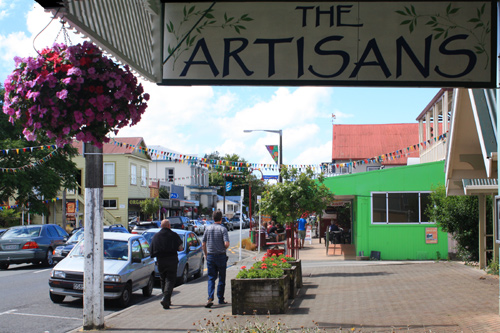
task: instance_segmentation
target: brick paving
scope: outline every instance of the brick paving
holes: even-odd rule
[[[104,321],[109,332],[193,332],[205,326],[208,321],[215,322],[226,332],[232,327],[232,323],[237,322],[243,325],[248,321],[284,323],[290,330],[299,330],[303,327],[314,327],[315,323],[327,332],[351,331],[364,332],[500,332],[499,299],[499,282],[497,277],[488,275],[483,271],[455,262],[398,262],[342,260],[341,255],[327,256],[325,246],[313,239],[314,245],[307,245],[299,254],[303,264],[303,285],[286,314],[266,316],[231,316],[231,304],[220,306],[216,305],[211,309],[204,308],[206,298],[207,276],[176,288],[172,299],[173,305],[170,310],[163,310],[159,302],[159,297],[154,297],[145,302],[131,307],[107,317]],[[248,263],[243,262],[228,269],[228,288],[226,292],[227,301],[231,302],[230,279],[235,277],[239,266]]]

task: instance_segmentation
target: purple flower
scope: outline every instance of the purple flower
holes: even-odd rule
[[[82,72],[80,68],[78,67],[73,67],[68,70],[67,75],[74,75],[78,76],[82,75]]]
[[[68,95],[68,91],[65,89],[62,90],[58,92],[56,92],[56,97],[57,97],[62,100],[65,100],[66,99]]]

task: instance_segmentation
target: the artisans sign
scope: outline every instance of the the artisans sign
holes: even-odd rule
[[[163,84],[172,85],[210,84],[231,85],[328,85],[385,86],[494,87],[496,51],[496,4],[489,1],[378,1],[256,2],[188,2],[164,3]]]

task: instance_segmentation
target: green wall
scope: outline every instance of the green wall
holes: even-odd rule
[[[371,192],[397,192],[430,191],[432,187],[445,182],[444,161],[397,167],[348,175],[332,177],[325,180],[325,185],[336,195],[355,196],[353,204],[353,238],[357,254],[363,250],[365,256],[370,255],[370,251],[381,251],[381,260],[410,260],[437,259],[438,251],[441,258],[446,258],[448,254],[448,245],[447,234],[438,228],[438,244],[425,244],[425,227],[435,227],[435,224],[371,224]]]

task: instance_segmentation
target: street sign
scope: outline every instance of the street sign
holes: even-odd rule
[[[177,199],[178,198],[178,194],[176,193],[171,193],[170,195],[170,199]]]
[[[226,181],[226,192],[229,192],[232,188],[232,182]]]

